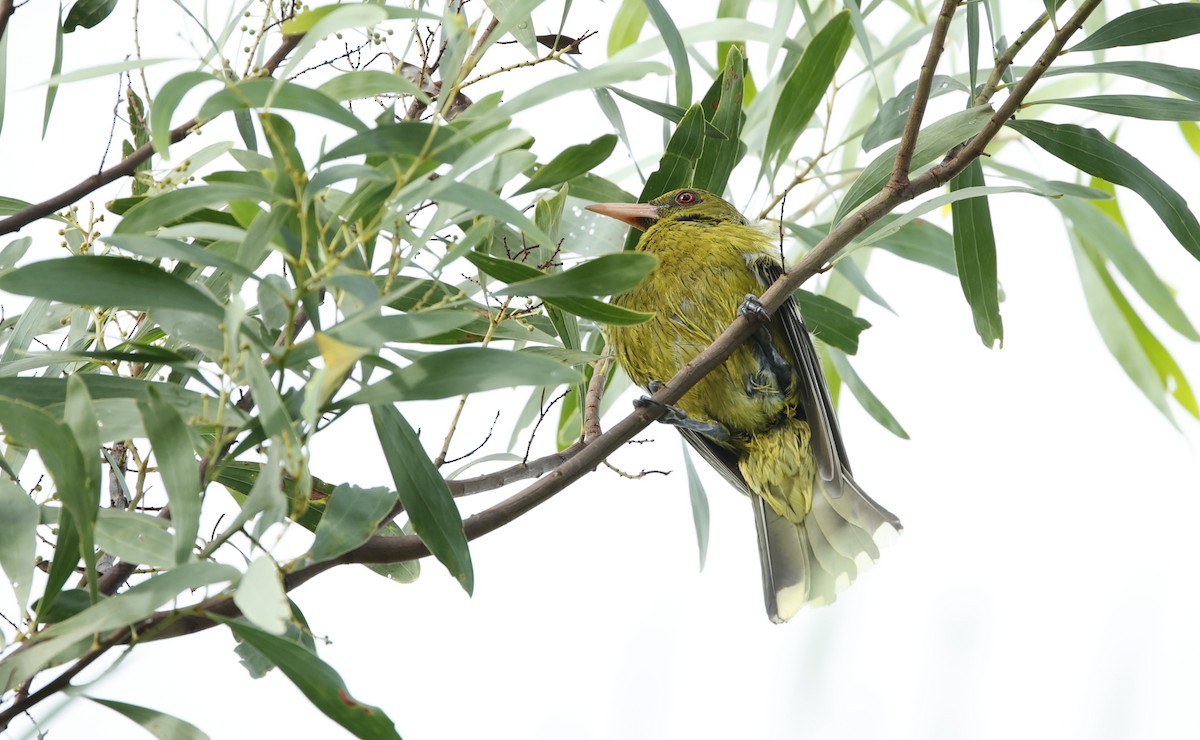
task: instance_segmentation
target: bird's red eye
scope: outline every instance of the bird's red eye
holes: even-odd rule
[[[684,191],[676,195],[675,202],[680,205],[689,205],[695,203],[697,200],[697,195],[691,191]]]

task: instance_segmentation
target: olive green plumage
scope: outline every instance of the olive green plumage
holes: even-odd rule
[[[863,493],[852,479],[829,396],[811,340],[794,303],[790,301],[727,360],[686,393],[676,407],[687,415],[673,421],[693,447],[754,502],[768,614],[777,622],[787,621],[804,604],[826,604],[879,556],[876,540],[888,539],[901,529],[898,520]],[[618,361],[630,377],[642,387],[667,380],[712,342],[735,320],[747,296],[761,294],[782,272],[776,245],[726,201],[700,190],[682,189],[666,194],[648,204],[602,204],[589,209],[620,219],[645,231],[636,248],[659,257],[658,267],[641,285],[612,299],[614,305],[655,314],[652,319],[639,325],[607,327],[606,334]]]

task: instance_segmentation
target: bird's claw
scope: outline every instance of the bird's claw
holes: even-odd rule
[[[659,422],[695,432],[717,442],[727,441],[730,437],[729,431],[723,426],[715,422],[708,422],[691,419],[684,410],[675,406],[661,403],[648,396],[641,396],[633,401],[634,407],[639,409],[654,408],[661,408],[662,412],[658,419]],[[652,393],[656,393],[666,385],[658,381],[651,381],[647,387]]]
[[[766,323],[770,320],[770,316],[761,302],[758,297],[752,294],[747,294],[737,311],[738,315],[751,317],[762,323]]]

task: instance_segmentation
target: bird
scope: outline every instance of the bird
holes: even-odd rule
[[[879,557],[879,546],[891,543],[903,529],[898,518],[871,499],[854,480],[827,385],[813,341],[793,297],[770,318],[756,297],[783,274],[783,266],[771,237],[719,196],[694,188],[676,189],[646,203],[598,203],[586,209],[622,221],[643,232],[635,250],[658,257],[656,268],[637,287],[609,298],[614,305],[654,315],[642,324],[602,327],[618,364],[635,383],[653,393],[726,330],[741,313],[760,320],[755,333],[724,362],[687,391],[675,405],[665,407],[659,420],[675,426],[694,449],[753,504],[766,610],[773,623],[787,622],[805,605],[827,605]],[[647,396],[635,402],[642,406],[656,404]]]

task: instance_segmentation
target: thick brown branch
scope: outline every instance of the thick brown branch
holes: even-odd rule
[[[888,187],[893,189],[902,187],[908,182],[912,159],[921,125],[928,102],[938,61],[943,51],[949,28],[958,4],[958,0],[945,0],[935,22],[926,56],[921,69],[910,110],[899,143],[892,174]]]
[[[39,203],[28,206],[0,221],[0,235],[12,233],[37,220],[51,215],[55,212],[72,204],[100,188],[120,178],[133,175],[138,167],[154,154],[153,144],[147,143],[112,167],[87,178],[68,190]],[[299,42],[301,36],[288,36],[264,66],[264,74],[272,73]],[[170,130],[170,143],[175,144],[187,137],[200,122],[194,118]]]
[[[590,442],[602,434],[600,422],[600,409],[603,395],[612,365],[611,356],[605,355],[595,365],[585,398],[583,420],[583,440]]]

